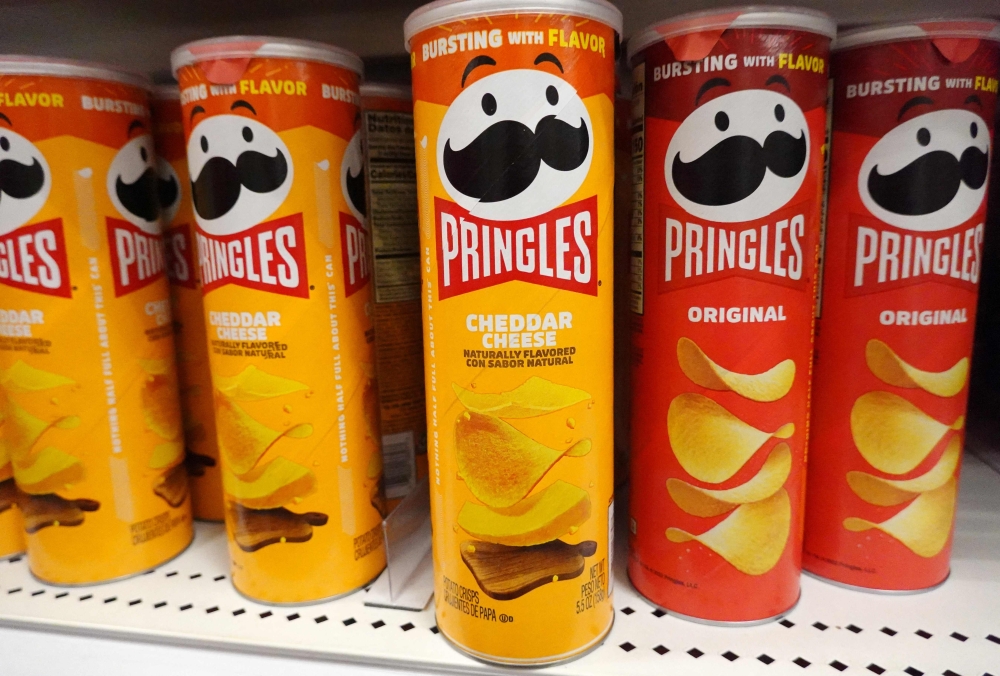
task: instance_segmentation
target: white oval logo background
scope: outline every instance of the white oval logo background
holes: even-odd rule
[[[340,184],[342,193],[352,214],[365,226],[366,218],[365,192],[364,162],[361,130],[354,134],[345,150],[341,163],[340,174]],[[361,200],[361,204],[356,204],[355,199]]]
[[[8,129],[0,129],[0,162],[13,161],[25,167],[31,167],[37,162],[43,174],[41,186],[31,194],[20,198],[11,196],[7,191],[0,194],[0,235],[7,234],[31,220],[43,207],[49,195],[52,183],[50,168],[44,156],[38,148],[26,138]]]
[[[132,139],[121,148],[115,156],[109,168],[106,179],[107,192],[115,208],[124,219],[149,234],[157,234],[161,233],[158,198],[156,187],[157,169],[153,137],[147,133]],[[126,205],[119,193],[120,189],[131,190],[135,201]]]

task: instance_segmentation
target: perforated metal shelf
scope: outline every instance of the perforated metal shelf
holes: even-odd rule
[[[905,674],[909,676],[1000,676],[1000,476],[972,455],[963,468],[952,576],[944,586],[930,593],[908,596],[884,596],[853,592],[805,577],[801,602],[783,621],[752,628],[717,628],[682,621],[652,607],[632,590],[621,568],[616,571],[616,623],[604,645],[578,661],[546,669],[546,673],[591,676],[762,674],[808,676],[812,674]],[[459,655],[437,633],[432,607],[420,613],[364,607],[363,592],[334,602],[293,608],[270,607],[247,601],[231,588],[222,527],[200,524],[194,545],[175,561],[145,575],[106,585],[66,590],[41,584],[30,576],[25,559],[0,563],[0,625],[324,659],[397,668],[466,673],[497,673],[497,669]]]

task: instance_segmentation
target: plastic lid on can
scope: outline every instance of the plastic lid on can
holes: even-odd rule
[[[151,91],[152,98],[158,100],[180,100],[180,90],[178,84],[160,84],[158,85],[154,85]]]
[[[922,21],[903,22],[862,27],[845,31],[839,34],[833,44],[833,50],[840,50],[863,46],[923,38],[934,39],[984,39],[1000,42],[1000,22],[991,19],[975,18],[935,18]]]
[[[620,35],[623,30],[623,17],[621,11],[607,0],[436,0],[413,11],[404,22],[405,48],[409,51],[411,38],[418,33],[435,26],[454,21],[476,17],[520,13],[555,13],[590,18],[610,26]]]
[[[404,100],[408,101],[412,99],[412,89],[410,85],[394,83],[367,82],[360,85],[359,92],[362,97],[380,97]]]
[[[355,53],[327,44],[306,40],[261,36],[228,36],[200,40],[185,44],[175,49],[171,54],[171,68],[175,77],[180,68],[200,62],[218,60],[247,60],[259,57],[283,58],[318,62],[345,68],[363,76],[363,62]]]
[[[641,51],[653,44],[697,32],[716,32],[720,34],[730,28],[785,28],[815,33],[833,39],[836,34],[836,22],[828,15],[820,11],[796,7],[774,6],[745,6],[702,11],[683,14],[651,25],[629,38],[628,51],[629,62]]]
[[[67,59],[18,55],[0,55],[0,75],[32,75],[101,80],[128,85],[150,91],[153,85],[147,77],[140,73],[108,65]]]

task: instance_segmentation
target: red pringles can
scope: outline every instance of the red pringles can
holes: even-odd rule
[[[860,29],[839,35],[833,62],[834,81],[831,166],[822,301],[819,315],[804,558],[805,570],[838,583],[871,590],[914,591],[935,587],[948,576],[985,221],[987,181],[1000,66],[1000,23],[948,20]]]
[[[640,593],[674,614],[707,622],[740,623],[767,621],[789,610],[798,601],[809,401],[826,130],[829,44],[836,28],[828,16],[807,10],[750,8],[690,14],[653,26],[632,39],[633,95],[633,159],[637,201],[632,226],[632,300],[633,324],[632,441],[629,576]]]

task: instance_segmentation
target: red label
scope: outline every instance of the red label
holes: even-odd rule
[[[473,216],[455,203],[435,197],[439,294],[442,299],[516,280],[596,296],[597,292],[597,197],[593,196],[529,219],[514,221],[492,221]]]
[[[194,271],[194,263],[193,246],[190,236],[190,228],[188,224],[182,224],[166,229],[163,235],[163,239],[167,265],[166,271],[171,284],[193,289],[197,287]]]
[[[975,292],[978,284],[982,260],[984,223],[975,219],[968,224],[944,231],[921,233],[896,228],[870,217],[853,214],[849,215],[849,230],[847,260],[853,264],[846,277],[845,295],[854,296],[875,293],[930,281],[951,284]]]
[[[346,297],[348,297],[368,284],[371,277],[371,244],[369,232],[351,215],[340,212],[342,260],[345,280]]]
[[[62,220],[58,218],[22,227],[0,237],[0,284],[28,291],[67,298],[71,297],[69,275],[63,231]]]
[[[199,261],[203,293],[207,294],[216,288],[229,284],[233,284],[257,290],[303,298],[309,296],[302,214],[298,213],[262,223],[239,233],[222,236],[210,235],[199,227],[197,231]]]
[[[163,245],[161,236],[148,234],[128,221],[107,217],[107,230],[116,297],[123,296],[147,285],[162,277],[165,271]]]
[[[816,210],[812,200],[777,211],[765,219],[744,223],[718,223],[695,219],[681,210],[664,204],[659,205],[660,220],[653,234],[660,239],[653,245],[657,247],[660,273],[657,284],[659,293],[712,282],[736,276],[804,289],[812,281],[804,272],[808,267],[805,257],[812,259],[815,242],[812,235]]]

